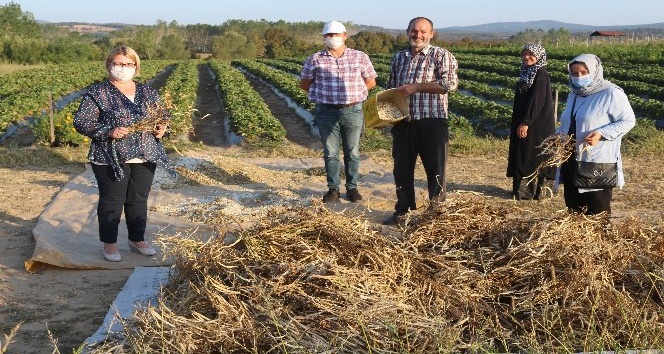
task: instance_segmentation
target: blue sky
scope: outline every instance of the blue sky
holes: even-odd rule
[[[152,25],[158,20],[169,22],[174,20],[183,25],[199,23],[218,25],[229,19],[258,20],[297,22],[338,20],[358,24],[373,25],[388,28],[405,28],[410,19],[417,16],[426,16],[432,20],[436,28],[477,25],[495,22],[517,22],[547,20],[598,26],[643,24],[664,22],[664,0],[585,0],[546,0],[542,1],[528,0],[422,0],[418,1],[408,0],[339,0],[326,2],[297,0],[101,0],[13,0],[25,11],[31,12],[37,20],[53,22],[66,22],[123,23]],[[11,1],[0,0],[3,5]]]

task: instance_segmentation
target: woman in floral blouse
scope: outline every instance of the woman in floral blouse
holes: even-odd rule
[[[83,97],[74,119],[74,126],[79,133],[92,139],[88,156],[98,184],[99,192],[99,202],[97,208],[100,240],[104,243],[103,253],[106,260],[116,262],[122,259],[117,243],[118,228],[123,210],[125,214],[130,250],[145,256],[152,256],[156,254],[156,250],[144,240],[147,218],[147,201],[157,164],[164,166],[170,173],[174,173],[160,140],[168,127],[164,124],[159,124],[147,131],[134,129],[138,122],[156,118],[149,115],[153,112],[165,112],[159,98],[157,91],[146,85],[133,81],[133,76],[140,74],[140,60],[134,49],[122,46],[112,50],[105,60],[105,67],[109,75],[109,80],[93,85]],[[169,119],[166,115],[157,120]]]

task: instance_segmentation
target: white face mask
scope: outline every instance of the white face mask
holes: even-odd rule
[[[343,44],[343,37],[338,36],[335,36],[331,37],[324,37],[324,42],[327,47],[331,49],[336,49],[342,46]]]
[[[127,81],[131,80],[134,77],[136,68],[120,67],[113,66],[110,71],[110,75],[114,80],[121,81]]]
[[[593,81],[592,77],[589,74],[577,77],[571,77],[571,80],[572,84],[579,88],[583,88],[589,86]]]

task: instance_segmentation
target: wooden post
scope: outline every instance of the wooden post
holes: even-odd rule
[[[555,120],[557,123],[558,119],[558,115],[557,113],[558,105],[558,96],[559,92],[556,88],[555,92],[554,107],[554,114]]]
[[[49,107],[50,127],[50,142],[52,146],[55,142],[54,120],[53,113],[53,108],[52,93],[50,92],[48,93],[49,103]]]

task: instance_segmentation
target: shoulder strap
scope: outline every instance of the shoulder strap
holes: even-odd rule
[[[571,108],[571,119],[570,126],[568,129],[568,135],[576,135],[576,118],[575,105],[577,97],[576,94],[574,97],[573,104]]]

